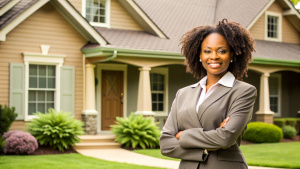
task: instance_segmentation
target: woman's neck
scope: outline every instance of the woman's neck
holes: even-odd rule
[[[227,72],[223,73],[225,74],[217,75],[215,75],[207,74],[206,89],[206,91],[208,91],[210,87],[217,83]]]

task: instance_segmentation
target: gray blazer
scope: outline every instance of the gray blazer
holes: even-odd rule
[[[160,138],[160,147],[162,155],[181,159],[179,169],[238,169],[248,169],[247,164],[239,148],[242,136],[247,125],[251,118],[253,106],[256,98],[257,92],[255,87],[242,81],[235,80],[233,87],[231,88],[220,85],[211,95],[206,98],[199,108],[198,113],[196,111],[196,104],[202,89],[199,84],[197,87],[188,86],[179,90],[173,102],[171,110],[165,125],[162,130],[162,134]],[[227,116],[229,120],[225,127],[219,128],[220,125]],[[181,134],[180,141],[174,136],[180,131],[185,131]],[[207,157],[204,153],[204,149],[212,150]]]

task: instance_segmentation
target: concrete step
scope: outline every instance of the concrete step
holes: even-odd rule
[[[109,149],[120,148],[121,146],[121,144],[120,143],[110,142],[103,142],[99,143],[76,143],[76,145],[74,147],[75,150],[78,149],[76,150],[81,149]]]
[[[109,149],[120,148],[121,146],[121,144],[116,142],[114,142],[115,138],[115,136],[110,134],[111,135],[83,135],[78,137],[82,140],[81,141],[80,143],[76,143],[73,147],[75,150],[84,149]]]

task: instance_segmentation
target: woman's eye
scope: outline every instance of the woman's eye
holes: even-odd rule
[[[205,51],[203,52],[208,54],[212,52],[208,50],[203,50]]]
[[[225,50],[219,50],[219,53],[224,54],[228,51]]]

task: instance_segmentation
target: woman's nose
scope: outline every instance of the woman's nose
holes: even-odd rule
[[[220,57],[218,55],[217,52],[212,52],[210,58],[211,59],[216,59]]]

